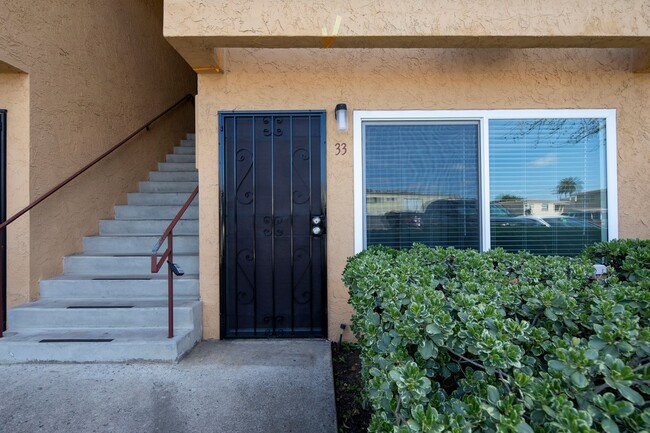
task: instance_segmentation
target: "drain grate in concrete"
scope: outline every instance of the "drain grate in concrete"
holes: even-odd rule
[[[88,305],[78,306],[74,305],[72,306],[68,306],[67,309],[124,309],[133,308],[133,306],[127,305],[114,305],[106,306]]]
[[[94,278],[91,280],[98,281],[117,281],[124,280],[122,281],[139,280],[151,280],[151,278],[145,277],[106,277],[104,278]]]
[[[89,343],[94,342],[111,342],[114,340],[112,339],[84,339],[80,338],[76,339],[72,338],[65,339],[61,338],[63,339],[44,339],[39,341],[39,343],[66,343],[87,342]]]

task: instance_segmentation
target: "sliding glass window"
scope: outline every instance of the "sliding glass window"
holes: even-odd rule
[[[544,255],[576,255],[587,245],[617,237],[615,112],[611,110],[513,110],[473,111],[453,111],[355,112],[355,242],[357,251],[371,245],[379,244],[397,248],[408,248],[417,242],[432,246],[449,246],[482,250],[499,247],[510,251],[525,250]]]

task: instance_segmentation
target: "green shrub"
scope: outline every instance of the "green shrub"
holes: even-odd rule
[[[350,302],[356,311],[351,325],[362,348],[363,375],[368,399],[374,410],[369,432],[633,432],[650,431],[650,316],[650,292],[630,283],[621,284],[616,276],[601,280],[592,278],[593,266],[587,258],[541,257],[525,253],[511,254],[499,249],[483,253],[468,250],[416,247],[399,251],[381,247],[373,247],[350,259],[344,272],[344,281],[350,290]]]
[[[584,249],[583,257],[596,263],[601,263],[612,268],[617,277],[623,282],[628,281],[640,284],[644,284],[646,289],[650,288],[649,284],[650,280],[650,240],[627,239],[596,243]]]

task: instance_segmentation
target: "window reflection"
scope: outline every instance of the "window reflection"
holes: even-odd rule
[[[426,123],[420,122],[409,124],[367,124],[364,129],[366,180],[366,233],[367,245],[380,244],[397,248],[408,248],[416,241],[432,246],[453,246],[461,248],[479,248],[478,165],[478,124],[474,122],[446,122]]]
[[[494,119],[490,120],[488,137],[490,177],[490,226],[491,245],[513,251],[525,249],[538,254],[576,255],[587,245],[607,238],[606,132],[604,119]],[[480,221],[478,161],[479,128],[477,122],[414,122],[410,123],[369,123],[364,125],[365,169],[366,245],[381,244],[398,248],[408,248],[416,241],[432,246],[453,246],[461,248],[479,248]]]
[[[577,255],[586,245],[607,239],[606,142],[605,119],[500,119],[489,121],[490,173],[490,199],[492,204],[501,206],[510,214],[511,222],[491,219],[491,247],[500,247],[513,251],[525,249],[538,254]]]

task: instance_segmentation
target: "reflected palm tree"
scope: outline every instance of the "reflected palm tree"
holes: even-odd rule
[[[554,191],[560,198],[565,197],[569,197],[576,193],[578,190],[582,189],[582,181],[577,177],[569,177],[561,179]]]

